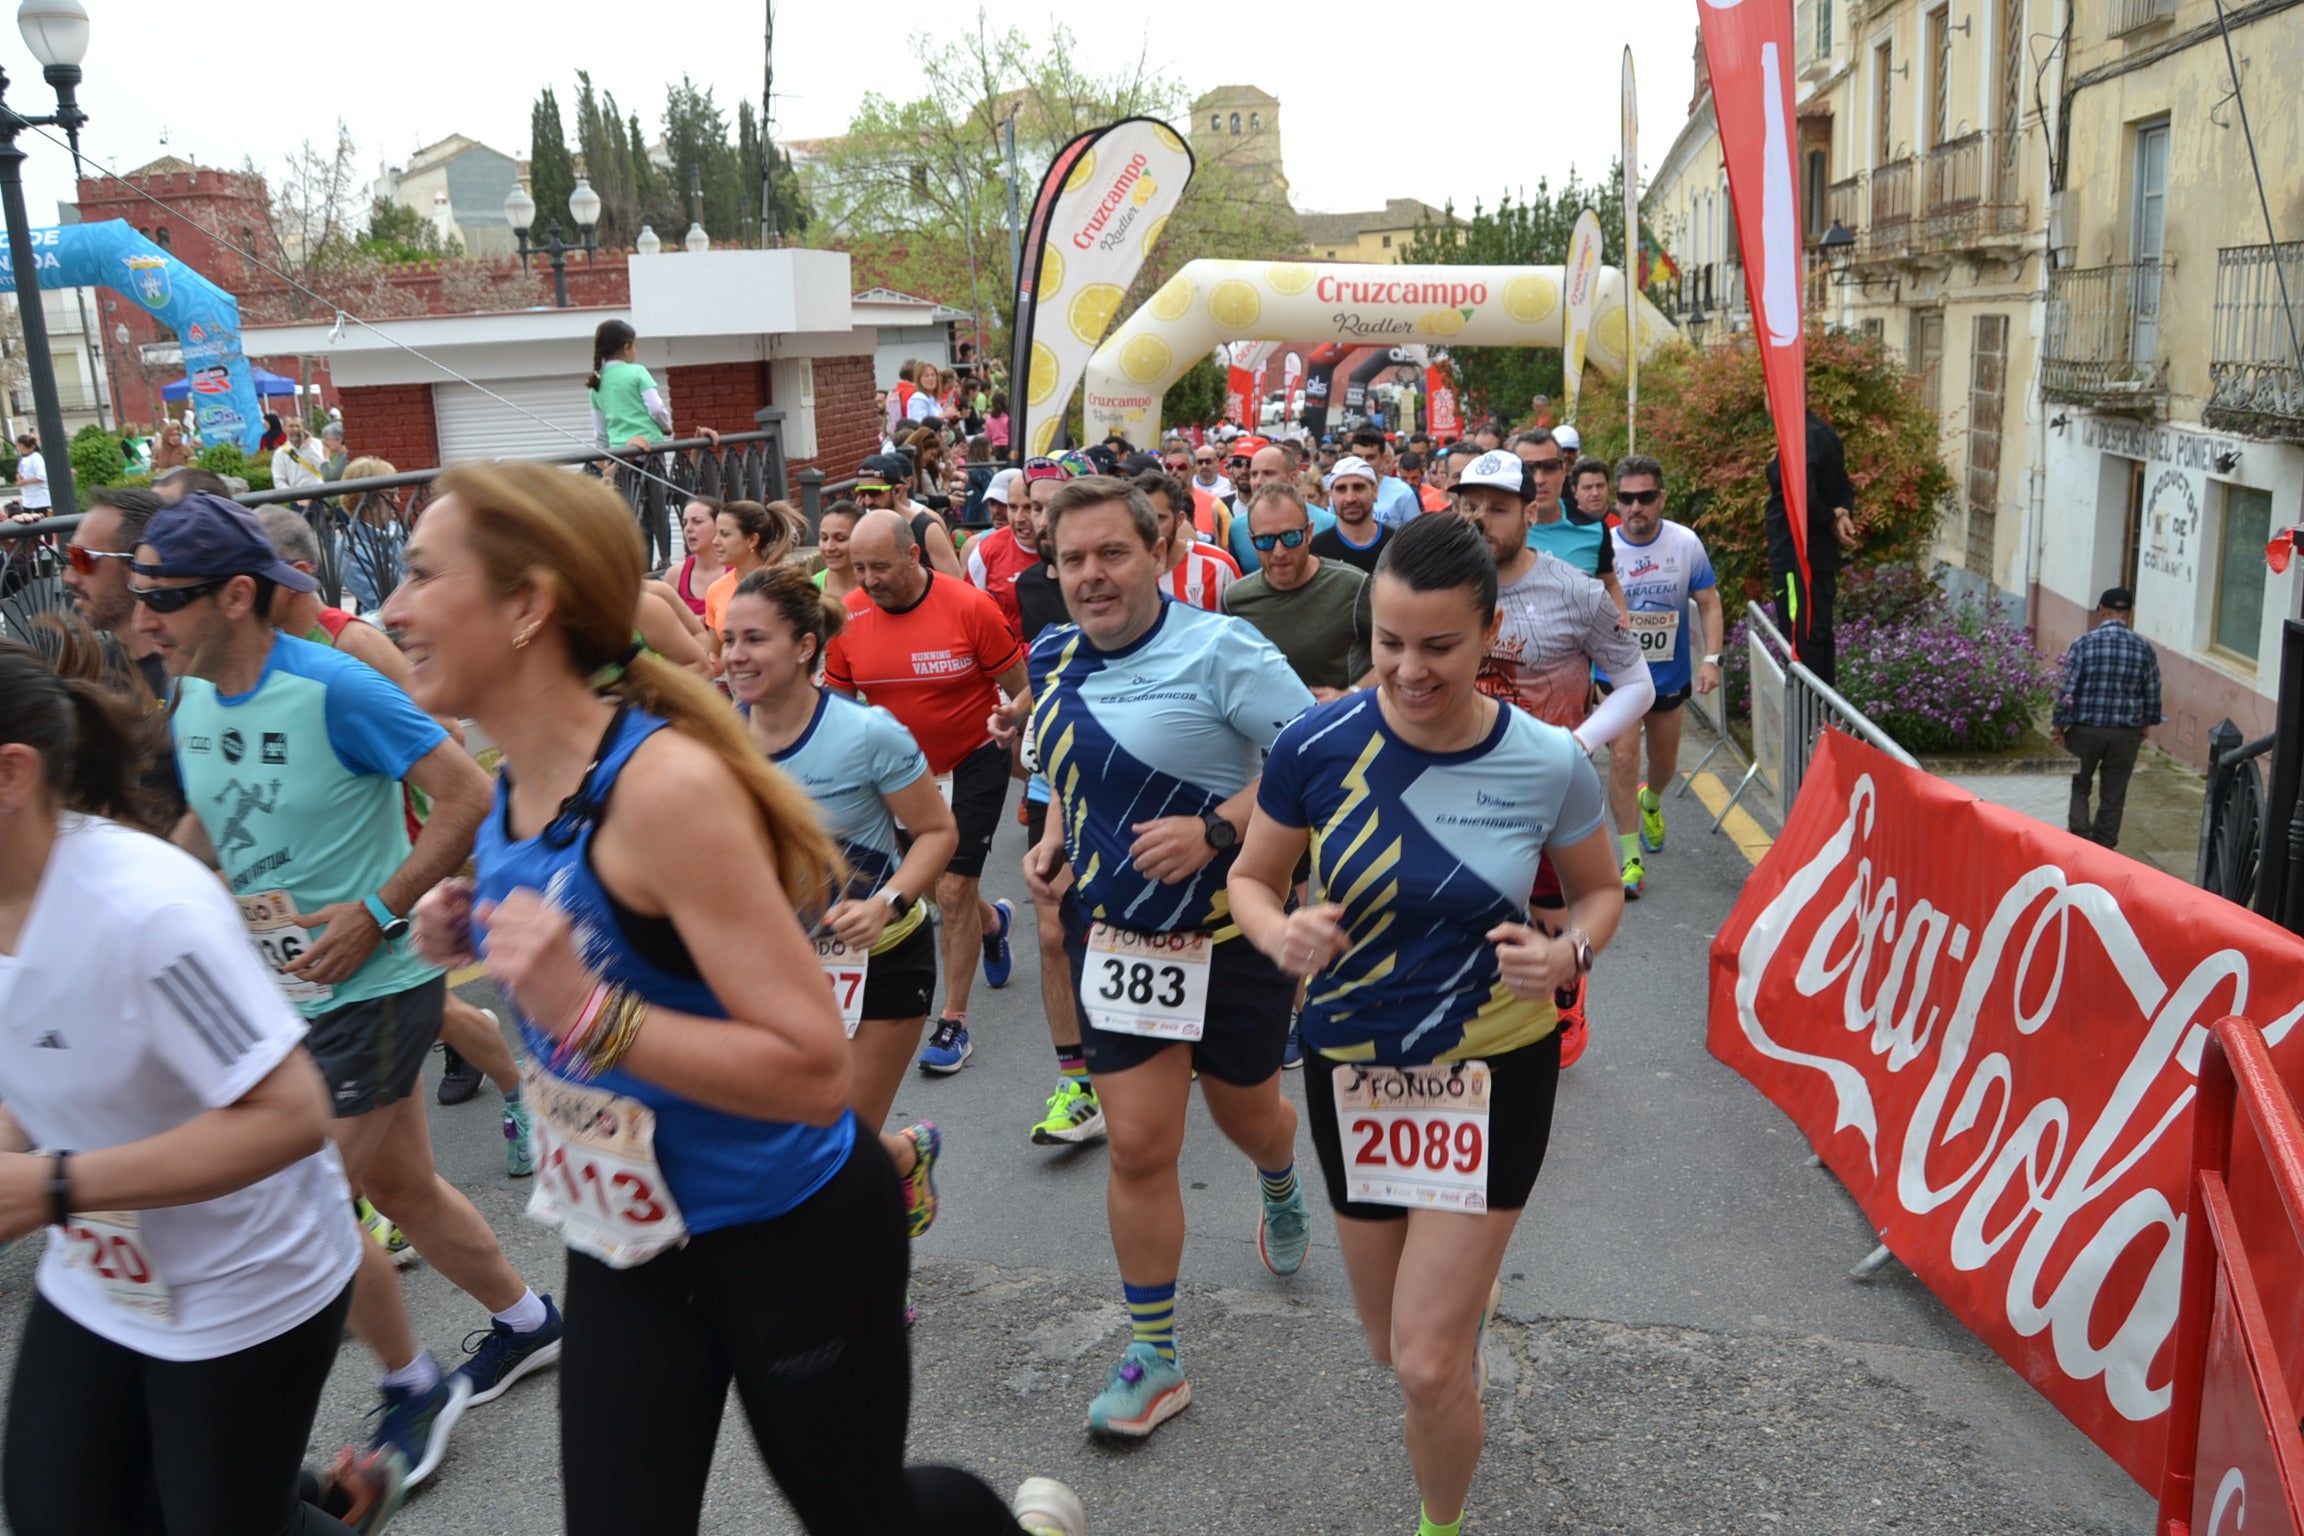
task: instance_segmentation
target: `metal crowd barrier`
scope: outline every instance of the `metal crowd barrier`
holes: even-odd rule
[[[1779,807],[1787,814],[1797,795],[1823,729],[1830,726],[1867,743],[1908,767],[1919,768],[1918,761],[1892,737],[1803,664],[1791,659],[1791,648],[1757,603],[1746,609],[1750,661],[1753,744],[1752,763],[1712,824],[1716,831],[1756,778],[1766,777]]]

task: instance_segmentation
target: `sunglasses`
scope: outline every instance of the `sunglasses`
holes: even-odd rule
[[[1560,458],[1529,460],[1530,467],[1537,472],[1547,474],[1560,473],[1565,467],[1565,460]]]
[[[128,589],[132,599],[161,614],[173,613],[181,610],[197,599],[215,592],[235,578],[231,576],[224,576],[182,587],[168,588],[143,588],[132,586]]]
[[[1255,534],[1251,536],[1251,544],[1258,552],[1269,552],[1277,546],[1293,549],[1302,545],[1310,530],[1307,526],[1270,534]]]
[[[1664,498],[1664,494],[1660,489],[1644,491],[1618,491],[1618,499],[1624,505],[1645,507],[1660,504]]]
[[[65,550],[66,558],[72,570],[83,575],[93,575],[99,568],[97,562],[108,559],[124,560],[133,558],[133,551],[108,552],[91,550],[77,545],[66,545]]]

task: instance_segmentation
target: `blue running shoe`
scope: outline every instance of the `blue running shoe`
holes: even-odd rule
[[[1088,1428],[1099,1433],[1140,1438],[1187,1407],[1191,1398],[1190,1387],[1177,1363],[1163,1358],[1151,1344],[1132,1342],[1109,1378],[1106,1388],[1091,1403],[1087,1417]]]
[[[468,1336],[464,1346],[469,1357],[453,1375],[469,1388],[468,1406],[492,1402],[524,1375],[556,1363],[562,1350],[563,1319],[549,1296],[542,1297],[547,1319],[538,1329],[518,1333],[502,1322],[493,1320],[488,1330]]]
[[[1013,959],[1009,937],[1013,925],[1014,911],[1010,901],[1002,899],[991,904],[998,918],[997,930],[984,935],[982,942],[984,976],[988,986],[994,989],[1004,988],[1010,980],[1013,969]]]
[[[1284,1048],[1282,1070],[1299,1070],[1303,1064],[1303,1055],[1298,1018],[1292,1014]]]
[[[921,1072],[933,1075],[953,1075],[960,1071],[972,1052],[966,1022],[945,1016],[940,1017],[928,1041],[923,1047],[918,1060]]]
[[[404,1490],[415,1486],[436,1469],[445,1454],[452,1429],[468,1404],[470,1384],[459,1375],[445,1376],[428,1392],[420,1393],[408,1388],[381,1387],[379,1406],[370,1414],[381,1418],[370,1447],[373,1452],[396,1452],[408,1469],[402,1483]]]
[[[1285,1201],[1263,1201],[1258,1237],[1259,1252],[1268,1269],[1277,1276],[1286,1277],[1295,1274],[1302,1266],[1309,1246],[1311,1223],[1300,1182]]]

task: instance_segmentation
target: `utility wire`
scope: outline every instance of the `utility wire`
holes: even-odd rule
[[[2216,17],[2232,82],[2233,98],[2237,106],[2270,248],[2271,263],[2280,293],[2282,310],[2299,370],[2304,372],[2304,338],[2300,338],[2296,311],[2288,290],[2286,272],[2279,248],[2280,244],[2271,213],[2224,8],[2223,0],[2215,0]]]

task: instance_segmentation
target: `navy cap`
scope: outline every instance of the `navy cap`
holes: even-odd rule
[[[863,461],[858,474],[855,488],[859,490],[883,490],[910,485],[913,472],[913,461],[903,455],[890,453],[870,455]]]
[[[239,504],[208,492],[193,492],[175,505],[157,512],[146,525],[140,543],[156,551],[157,563],[134,562],[133,571],[142,576],[203,579],[246,575],[264,577],[293,590],[310,594],[318,589],[316,579],[278,558],[259,521]]]

